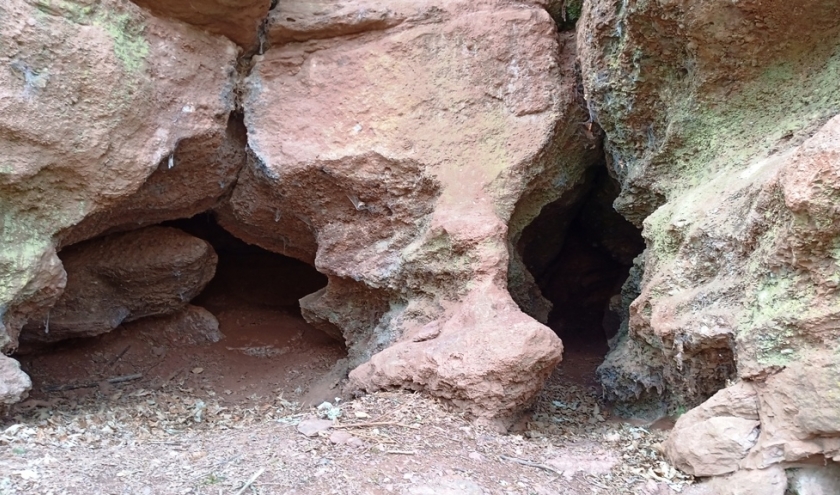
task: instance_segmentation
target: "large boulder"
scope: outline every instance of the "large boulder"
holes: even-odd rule
[[[56,254],[57,234],[64,233],[87,217],[106,210],[137,191],[149,176],[184,144],[203,141],[219,143],[226,130],[235,99],[234,85],[237,49],[233,43],[178,22],[158,19],[126,0],[104,0],[97,2],[36,2],[13,0],[0,4],[0,144],[4,158],[0,171],[0,328],[0,349],[14,350],[21,325],[31,318],[43,318],[62,292],[67,279]],[[129,213],[78,234],[77,240],[131,220]]]
[[[179,311],[206,286],[215,273],[217,257],[209,243],[173,228],[163,227],[150,227],[140,230],[107,236],[71,246],[59,253],[67,276],[67,285],[61,296],[43,320],[35,320],[25,327],[20,337],[22,344],[53,342],[69,338],[93,336],[111,331],[123,323],[146,317],[166,315]]]
[[[32,385],[31,380],[28,375],[21,370],[20,363],[16,360],[7,356],[0,354],[0,405],[10,405],[21,401],[27,397]]]
[[[757,395],[752,385],[743,382],[722,390],[703,404],[680,417],[664,445],[666,455],[676,467],[694,476],[713,476],[737,471],[741,460],[745,458],[752,447],[756,444],[759,434],[759,403]]]
[[[214,208],[229,194],[246,159],[246,134],[241,120],[232,116],[226,127],[218,126],[198,136],[186,138],[178,143],[172,153],[163,159],[136,192],[115,200],[113,204],[92,213],[76,224],[56,234],[59,247],[70,245],[107,233],[126,231],[157,224],[169,220],[188,218]]]
[[[458,402],[478,416],[506,415],[531,399],[561,355],[561,343],[552,331],[522,312],[508,292],[508,270],[512,287],[532,285],[512,248],[525,226],[548,204],[581,182],[586,169],[598,156],[582,129],[587,116],[576,90],[573,38],[559,35],[546,11],[526,4],[454,2],[389,2],[364,0],[330,10],[314,4],[281,3],[271,17],[267,32],[272,45],[264,56],[255,57],[255,68],[246,81],[244,108],[253,162],[242,172],[229,202],[218,210],[220,223],[243,240],[310,262],[330,278],[327,288],[302,300],[303,314],[310,322],[347,342],[352,368],[350,388],[368,390],[397,387],[423,390]]]

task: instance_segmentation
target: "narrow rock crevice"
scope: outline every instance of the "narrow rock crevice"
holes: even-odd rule
[[[602,360],[609,348],[608,343],[617,337],[622,323],[626,324],[626,308],[622,303],[621,288],[628,278],[634,259],[645,247],[640,231],[618,214],[611,205],[620,192],[617,183],[611,178],[602,162],[599,166],[590,168],[582,182],[560,198],[544,207],[537,218],[524,230],[517,247],[526,267],[533,277],[540,296],[552,306],[545,312],[545,321],[563,340],[565,352],[564,360],[575,359],[569,355],[576,353],[600,355]]]

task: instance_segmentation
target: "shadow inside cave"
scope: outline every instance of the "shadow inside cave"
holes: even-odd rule
[[[189,317],[152,316],[124,323],[113,331],[93,337],[71,339],[23,350],[16,357],[33,380],[32,398],[38,399],[69,395],[74,397],[101,393],[100,384],[110,379],[137,376],[138,380],[120,384],[124,389],[155,388],[173,385],[198,389],[229,402],[260,400],[280,394],[292,400],[304,400],[346,355],[344,345],[308,324],[301,315],[299,299],[324,287],[328,279],[308,264],[243,242],[220,227],[211,212],[191,218],[166,222],[162,225],[176,228],[206,241],[213,246],[218,258],[215,274],[200,294],[191,300]]]
[[[622,321],[621,288],[628,276],[634,260],[644,249],[644,241],[639,230],[615,211],[612,204],[621,189],[603,165],[591,172],[581,186],[543,208],[540,214],[524,231],[517,247],[527,268],[534,278],[543,296],[553,304],[546,323],[563,340],[564,354],[561,368],[566,379],[574,384],[597,386],[595,370],[602,363],[609,348],[609,341],[617,335]]]

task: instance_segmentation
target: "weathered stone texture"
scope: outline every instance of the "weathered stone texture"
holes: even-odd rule
[[[584,85],[593,117],[604,127],[611,169],[623,186],[615,207],[643,229],[647,246],[638,296],[630,307],[626,328],[598,373],[609,397],[622,403],[640,402],[661,412],[695,406],[732,381],[748,381],[757,393],[761,437],[737,465],[754,469],[799,460],[815,454],[836,457],[833,395],[816,401],[816,394],[834,374],[840,316],[840,208],[840,26],[836,22],[840,6],[834,1],[812,0],[792,6],[787,2],[749,0],[727,3],[681,0],[666,2],[587,2],[578,33]],[[711,419],[697,421],[689,415],[674,431],[670,456],[685,466],[689,456],[681,442]],[[708,463],[703,470],[732,469],[736,455],[715,461],[713,451],[691,463]],[[712,418],[739,417],[730,412],[712,414]],[[719,441],[703,441],[705,446],[720,445]]]
[[[260,41],[259,37],[262,24],[267,15],[272,2],[268,0],[195,0],[183,1],[161,0],[130,0],[135,3],[148,9],[156,15],[176,19],[205,30],[211,33],[225,36],[245,49],[254,49],[259,47]]]
[[[137,191],[153,171],[183,143],[223,137],[234,102],[234,78],[237,49],[230,41],[208,35],[179,22],[157,19],[126,0],[105,0],[98,2],[33,2],[14,0],[0,4],[0,148],[4,149],[0,169],[0,331],[0,348],[15,349],[20,328],[29,318],[44,315],[61,293],[66,279],[56,252],[56,236],[90,216],[104,211]]]
[[[59,254],[67,275],[67,284],[61,296],[42,321],[31,322],[21,334],[21,342],[53,342],[73,337],[92,336],[111,331],[123,323],[149,316],[159,316],[176,312],[181,309],[204,288],[214,275],[217,257],[211,246],[206,242],[176,229],[164,227],[151,227],[140,230],[108,236],[71,246]]]
[[[581,180],[583,170],[597,157],[577,131],[585,115],[575,94],[573,43],[567,36],[558,40],[553,22],[543,10],[523,5],[458,2],[370,2],[346,3],[338,12],[312,5],[281,5],[267,26],[272,49],[259,58],[248,80],[244,106],[253,160],[240,177],[229,203],[219,209],[221,225],[245,240],[311,262],[331,279],[326,289],[302,300],[303,313],[310,322],[347,341],[352,364],[351,385],[366,390],[399,386],[424,390],[458,401],[478,415],[507,413],[528,401],[560,355],[561,345],[554,333],[521,312],[507,292],[508,246],[542,207]]]

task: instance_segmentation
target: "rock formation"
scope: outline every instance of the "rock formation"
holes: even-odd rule
[[[280,3],[268,14],[269,2],[190,1],[190,7],[143,0],[134,5],[124,0],[51,4],[18,0],[3,8],[3,29],[19,48],[9,47],[8,96],[44,119],[19,123],[7,105],[0,135],[13,148],[12,168],[2,174],[3,236],[17,251],[3,253],[1,306],[6,350],[14,349],[24,321],[43,330],[49,313],[52,338],[106,331],[122,321],[156,312],[128,306],[118,294],[79,289],[77,272],[101,277],[94,258],[74,266],[75,253],[103,241],[87,239],[135,229],[213,209],[226,230],[251,243],[309,262],[330,279],[326,288],[302,299],[303,315],[314,325],[346,343],[350,352],[352,388],[363,390],[397,387],[420,389],[452,400],[479,416],[508,415],[527,403],[560,358],[562,346],[553,332],[519,308],[544,321],[548,302],[543,299],[513,246],[544,205],[574,192],[600,156],[596,138],[582,129],[588,117],[577,84],[573,35],[559,34],[551,17],[539,6],[523,2],[385,2],[381,1]],[[70,330],[68,302],[81,297],[104,308]],[[84,38],[106,62],[92,67],[74,43]],[[71,42],[56,45],[44,34],[52,30]],[[69,280],[55,249],[63,249]],[[196,290],[182,291],[185,305]],[[232,7],[238,14],[227,23]],[[240,44],[240,52],[224,36]]]
[[[0,337],[0,348],[13,351],[22,325],[31,318],[42,318],[62,293],[66,278],[56,251],[56,235],[134,193],[161,162],[168,162],[180,143],[207,137],[216,143],[225,130],[234,102],[235,46],[224,38],[211,36],[187,25],[154,17],[129,2],[117,0],[94,2],[50,2],[14,0],[0,4],[0,146],[4,150],[0,171]]]
[[[721,388],[732,385],[680,419],[669,442],[668,454],[676,465],[701,476],[794,463],[817,456],[838,460],[836,403],[833,391],[840,311],[838,244],[840,238],[840,93],[838,89],[840,26],[835,21],[840,12],[837,2],[814,0],[792,6],[782,1],[678,2],[588,2],[577,31],[584,83],[591,111],[605,130],[610,167],[623,186],[616,208],[643,229],[648,249],[639,264],[644,274],[626,286],[637,298],[627,307],[623,333],[598,372],[608,396],[638,412],[679,412],[699,404]]]
[[[196,0],[185,3],[142,0],[9,1],[0,5],[0,242],[0,348],[13,352],[24,324],[42,337],[50,314],[50,339],[109,330],[124,320],[181,310],[167,321],[170,328],[213,327],[201,309],[182,309],[210,277],[213,254],[199,240],[155,224],[210,211],[227,231],[249,243],[312,264],[329,279],[326,287],[300,299],[304,318],[349,347],[349,389],[363,391],[400,387],[432,393],[484,418],[507,416],[527,404],[561,356],[562,343],[546,324],[552,304],[533,276],[551,266],[576,213],[586,235],[625,268],[634,263],[623,289],[610,299],[606,326],[620,327],[598,377],[620,412],[652,416],[685,412],[665,448],[672,461],[690,473],[779,490],[814,478],[800,463],[819,458],[840,461],[840,418],[836,395],[840,302],[840,10],[835,0],[644,1],[378,0],[275,2],[268,0]],[[146,288],[127,300],[115,280],[134,279],[97,250],[144,237],[157,270]],[[30,384],[12,359],[0,357],[0,403],[19,401]],[[614,179],[621,189],[614,208],[644,233],[644,255],[621,233],[633,230],[605,206],[610,200],[586,193],[596,181],[606,192]],[[78,326],[73,300],[98,309]],[[166,271],[184,273],[194,267],[188,283],[156,277]],[[570,273],[557,284],[584,286]]]
[[[326,289],[301,300],[306,320],[346,342],[351,356],[351,387],[366,390],[397,387],[425,390],[457,402],[478,415],[510,413],[527,402],[560,358],[561,344],[550,330],[523,313],[507,292],[509,246],[543,205],[571,189],[597,156],[579,130],[586,117],[575,94],[574,43],[568,35],[557,39],[554,23],[544,10],[520,5],[462,2],[362,2],[335,9],[280,3],[266,26],[270,50],[256,58],[243,97],[252,161],[240,176],[230,200],[219,209],[221,224],[235,235],[265,248],[314,263],[330,279]]]
[[[93,336],[113,330],[123,323],[146,317],[167,315],[179,311],[207,285],[214,275],[217,259],[216,254],[207,242],[173,228],[161,227],[150,227],[140,230],[106,236],[72,246],[62,251],[60,257],[67,276],[67,283],[61,296],[42,321],[35,321],[26,326],[20,337],[21,343],[52,342],[77,337]]]

